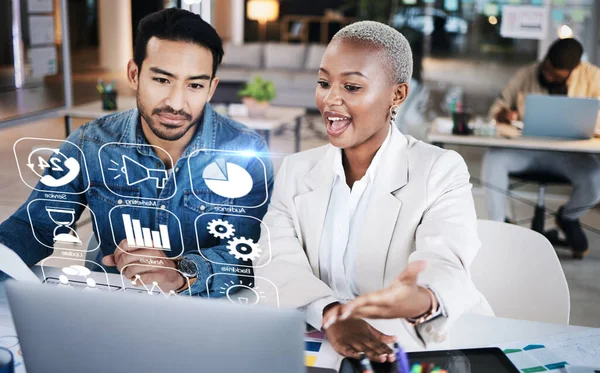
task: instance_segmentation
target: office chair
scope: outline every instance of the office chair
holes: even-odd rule
[[[529,229],[512,224],[486,220],[477,220],[478,234],[482,245],[471,266],[471,276],[475,285],[488,301],[497,317],[501,317],[562,324],[568,324],[570,312],[570,297],[568,285],[558,257],[551,243],[542,235]]]
[[[542,234],[546,234],[544,228],[546,215],[545,198],[546,187],[549,185],[568,185],[572,184],[569,180],[561,176],[545,172],[534,172],[524,171],[526,172],[511,173],[509,176],[518,180],[518,182],[511,185],[509,188],[511,190],[525,183],[538,184],[537,203],[534,211],[534,215],[531,224],[531,229]]]

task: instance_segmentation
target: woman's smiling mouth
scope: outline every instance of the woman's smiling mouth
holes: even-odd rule
[[[326,111],[323,115],[325,122],[327,130],[328,135],[336,137],[344,133],[346,129],[350,126],[352,122],[352,118],[348,116],[343,115],[334,112]]]

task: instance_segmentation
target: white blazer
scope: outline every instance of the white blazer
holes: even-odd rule
[[[393,126],[390,142],[382,157],[374,180],[372,192],[361,236],[361,245],[356,272],[358,289],[361,295],[388,286],[411,261],[424,260],[430,264],[419,276],[418,282],[433,289],[440,299],[448,317],[442,317],[421,326],[416,330],[402,319],[403,327],[418,343],[443,342],[448,326],[465,312],[493,315],[490,306],[471,281],[469,268],[480,247],[476,226],[476,216],[467,167],[459,153],[441,149],[406,136]],[[270,205],[264,221],[269,230],[263,229],[260,245],[265,248],[270,242],[271,256],[263,255],[256,264],[255,276],[267,278],[277,287],[280,305],[284,307],[303,307],[316,300],[335,294],[319,277],[319,254],[320,240],[334,178],[333,161],[335,150],[331,144],[289,156],[285,159],[277,176]]]

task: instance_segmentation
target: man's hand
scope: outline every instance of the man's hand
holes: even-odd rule
[[[495,116],[494,120],[495,119],[497,123],[504,123],[509,124],[512,122],[510,121],[518,120],[518,113],[507,108],[502,108]]]
[[[396,337],[383,334],[363,320],[359,319],[353,319],[337,322],[326,329],[326,333],[327,339],[336,351],[342,355],[359,359],[359,353],[363,352],[368,356],[370,360],[378,362],[395,361],[395,356],[392,349],[387,345],[396,341]],[[336,305],[325,312],[325,317],[330,312],[336,312],[335,309],[342,306]]]
[[[151,284],[155,281],[163,292],[176,291],[184,286],[186,281],[176,268],[177,268],[175,261],[167,257],[163,251],[129,247],[126,240],[122,240],[114,254],[106,256],[102,259],[102,263],[107,266],[116,266],[119,272],[129,280],[134,280],[138,274],[141,280],[146,284]]]
[[[417,275],[426,268],[426,263],[422,261],[418,261],[410,264],[406,268],[389,287],[367,294],[358,297],[352,301],[339,307],[333,307],[326,312],[323,320],[325,328],[337,322],[353,318],[391,319],[400,318],[416,318],[428,312],[433,307],[431,299],[430,290],[417,285]]]

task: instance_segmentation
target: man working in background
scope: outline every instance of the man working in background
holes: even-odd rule
[[[569,179],[574,187],[569,201],[559,209],[556,219],[557,226],[564,232],[575,258],[583,258],[589,250],[587,239],[580,225],[579,219],[582,214],[600,201],[600,163],[595,155],[589,154],[507,149],[489,149],[483,160],[482,179],[486,188],[486,202],[490,220],[505,221],[505,204],[504,197],[509,185],[509,173],[535,171],[554,174]],[[513,77],[490,109],[490,115],[499,125],[508,124],[514,120],[523,120],[525,97],[529,94],[569,95],[569,97],[596,98],[600,97],[600,68],[582,61],[583,47],[579,42],[573,39],[562,39],[553,43],[543,61],[521,68]]]

